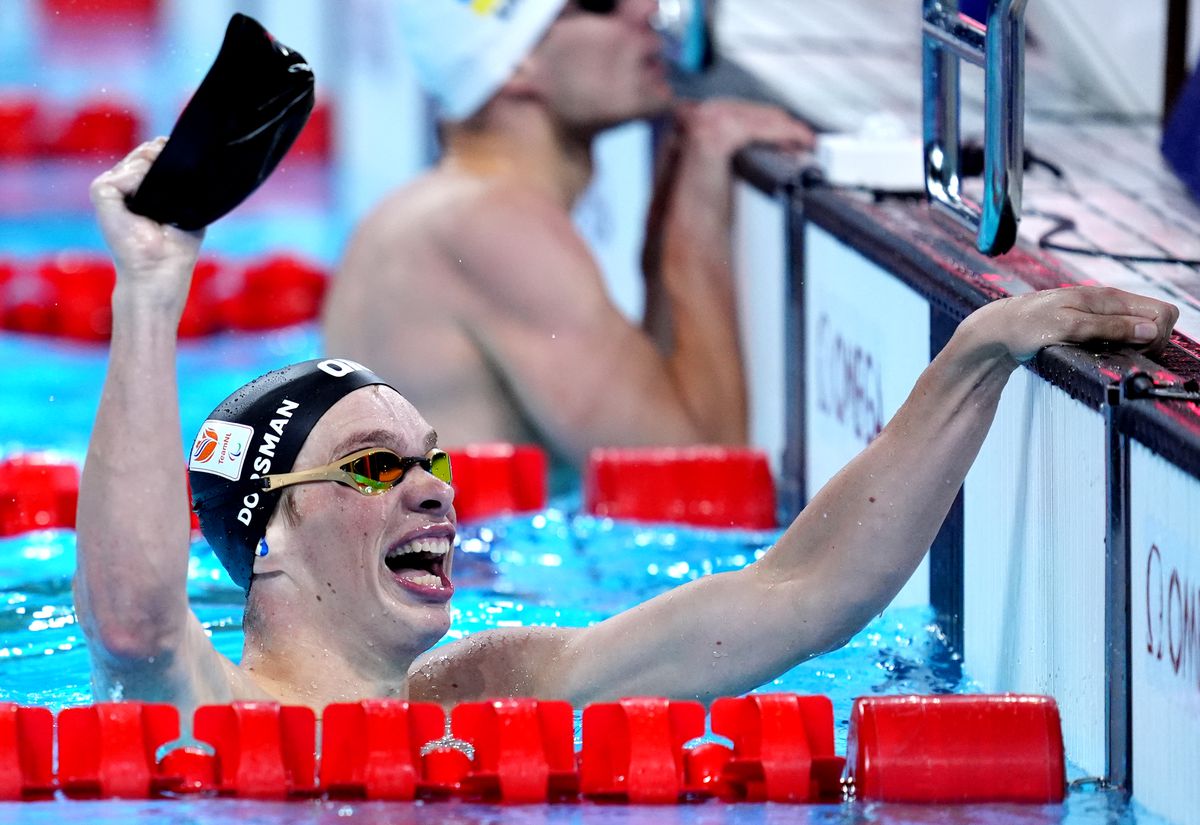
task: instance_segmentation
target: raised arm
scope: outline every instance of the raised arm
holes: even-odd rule
[[[218,657],[189,608],[186,589],[189,548],[189,516],[176,386],[176,334],[202,237],[134,215],[125,208],[124,197],[135,190],[163,146],[162,139],[142,145],[91,184],[91,196],[103,236],[112,253],[118,277],[112,300],[113,325],[109,364],[81,482],[77,520],[78,560],[74,586],[77,615],[87,637],[98,698],[119,695],[130,698],[186,701],[213,698],[196,676],[196,662],[210,664]]]
[[[685,310],[694,304],[706,315],[733,307],[733,295],[730,234],[733,216],[733,156],[741,149],[756,142],[790,150],[811,150],[815,136],[809,128],[777,107],[739,100],[718,98],[702,102],[678,103],[659,154],[659,170],[648,214],[642,261],[647,291],[645,326],[665,346],[686,329],[690,314]],[[724,336],[734,330],[726,317],[717,325]]]
[[[532,633],[534,655],[521,664],[540,695],[561,696],[580,703],[627,695],[644,694],[707,699],[744,692],[775,677],[810,656],[839,646],[885,606],[913,572],[936,534],[985,437],[1011,371],[1046,344],[1112,341],[1153,348],[1166,342],[1178,314],[1174,306],[1105,288],[1074,288],[1039,293],[993,303],[970,316],[920,378],[908,399],[877,439],[839,473],[813,499],[762,560],[741,570],[706,577],[675,589],[593,627],[577,632],[548,631]]]
[[[643,261],[646,290],[646,305],[643,326],[666,357],[683,405],[705,441],[742,442],[747,434],[747,406],[737,318],[731,244],[733,178],[732,156],[749,143],[764,143],[795,150],[812,148],[812,131],[777,107],[735,100],[717,99],[678,105],[663,154],[662,168],[648,215]]]

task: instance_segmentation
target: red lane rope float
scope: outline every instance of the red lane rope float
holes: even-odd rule
[[[1050,697],[1013,695],[995,696],[951,695],[923,696],[860,697],[852,708],[847,755],[847,772],[860,799],[897,802],[955,803],[1001,801],[1035,803],[1062,802],[1065,792],[1065,767],[1060,718],[1055,701]]]
[[[64,122],[50,128],[50,134],[44,149],[45,154],[66,157],[105,158],[118,158],[127,154],[137,146],[142,129],[139,117],[127,104],[102,98],[84,102],[66,117]]]
[[[22,161],[40,158],[118,158],[135,148],[144,132],[143,117],[133,101],[116,101],[107,96],[65,105],[42,100],[35,91],[5,91],[0,98],[0,160]],[[335,118],[329,101],[318,101],[288,154],[287,163],[329,163],[334,150]],[[54,13],[53,19],[60,20],[77,14],[81,22],[87,22],[101,9],[91,9],[87,0],[58,0],[61,10]],[[123,0],[126,7],[153,5],[146,0]]]
[[[106,97],[83,101],[71,107],[45,103],[32,93],[9,93],[0,99],[0,160],[22,161],[51,158],[116,158],[125,155],[137,145],[142,129],[140,117],[127,102],[118,102]]]
[[[533,803],[564,800],[578,796],[579,786],[574,747],[574,718],[572,706],[568,702],[515,698],[457,705],[452,712],[452,730],[454,737],[472,745],[474,750],[471,768],[461,782],[462,794],[469,798],[512,803]]]
[[[221,312],[220,288],[223,277],[231,268],[230,264],[213,256],[204,256],[198,261],[193,273],[189,291],[178,329],[179,338],[193,338],[205,336],[221,332],[225,325]]]
[[[323,270],[296,255],[277,254],[239,265],[209,255],[198,261],[179,327],[179,337],[188,338],[228,331],[257,331],[280,328],[314,320],[319,314],[328,280]],[[106,342],[111,334],[111,299],[116,274],[110,259],[93,253],[68,252],[36,262],[0,261],[0,324],[7,330],[62,337],[87,342]]]
[[[440,737],[445,729],[445,714],[441,707],[434,704],[384,700],[365,700],[358,703],[341,703],[328,705],[323,714],[321,777],[321,789],[332,798],[359,798],[371,800],[414,800],[422,781],[422,746]]]
[[[0,462],[0,536],[11,536],[37,530],[75,527],[75,521],[81,473],[76,464],[41,453],[12,455]],[[199,531],[198,518],[194,512],[190,514],[192,531]],[[190,506],[190,485],[187,498]]]
[[[75,465],[40,454],[29,454],[11,457],[0,462],[0,536],[10,536],[29,531],[56,528],[74,528],[80,473]]]
[[[571,705],[523,698],[461,704],[452,710],[450,727],[439,705],[377,699],[326,707],[318,784],[313,710],[270,702],[245,702],[197,708],[192,729],[200,744],[182,743],[177,709],[166,704],[106,703],[62,710],[58,718],[58,774],[52,771],[53,717],[49,710],[0,703],[0,800],[43,798],[58,788],[68,798],[143,798],[200,793],[263,799],[326,797],[397,800],[458,798],[506,803],[580,801],[670,804],[716,797],[727,802],[827,802],[838,797],[841,759],[834,754],[832,706],[826,697],[782,694],[717,699],[712,708],[712,730],[733,740],[733,749],[712,742],[686,747],[704,733],[705,712],[700,703],[644,697],[590,705],[583,709],[582,750],[574,752]],[[1037,803],[1060,802],[1066,794],[1061,731],[1056,705],[1047,696],[868,696],[855,701],[844,782],[863,800],[930,803],[999,801]]]
[[[717,699],[712,705],[711,720],[713,732],[729,738],[734,746],[731,757],[721,771],[726,793],[742,801],[798,802],[835,801],[841,798],[841,776],[845,761],[834,753],[833,703],[826,697],[783,694],[758,694],[745,697]]]
[[[26,160],[37,156],[41,148],[41,107],[36,97],[19,95],[6,95],[0,98],[0,160]]]
[[[447,799],[461,792],[463,780],[470,774],[473,751],[469,745],[448,735],[430,743],[421,749],[422,760],[423,781],[420,786],[422,798]]]
[[[15,262],[0,263],[6,274],[0,278],[0,323],[6,330],[40,334],[51,334],[53,330],[52,316],[54,301],[50,285],[45,282],[35,265]]]
[[[245,798],[276,799],[313,796],[317,793],[315,741],[315,713],[308,707],[283,706],[269,702],[236,702],[229,706],[204,706],[197,709],[194,720],[194,736],[214,747],[216,789],[219,794]]]
[[[244,271],[240,289],[222,303],[222,318],[227,329],[243,331],[253,331],[279,328],[315,319],[319,314],[328,281],[323,271],[298,256],[279,254],[250,265]]]
[[[765,452],[747,448],[699,446],[695,447],[627,448],[605,448],[592,450],[584,478],[585,508],[590,514],[618,519],[682,523],[696,526],[768,529],[777,526],[775,490]]]
[[[286,162],[328,162],[332,156],[335,131],[330,103],[318,100],[315,104],[303,128],[288,152]]]
[[[158,13],[159,0],[41,0],[42,13],[47,21],[76,20],[86,23],[103,22],[107,19],[123,22],[129,17],[149,19]]]
[[[48,797],[54,793],[53,749],[54,725],[53,715],[49,709],[20,707],[13,703],[0,703],[0,800],[15,801]]]
[[[535,446],[499,443],[469,445],[449,450],[454,476],[456,514],[460,521],[469,521],[502,514],[544,510],[547,499],[547,459],[544,451]]]
[[[704,795],[706,789],[698,782],[689,785],[685,774],[684,744],[703,735],[705,731],[705,710],[699,702],[670,700],[659,698],[627,698],[614,703],[593,704],[583,710],[583,746],[580,755],[580,785],[583,795],[597,799],[635,804],[664,804],[680,802],[692,795]]]
[[[116,280],[115,268],[109,258],[97,255],[72,253],[56,256],[43,262],[38,271],[41,281],[49,287],[46,295],[51,304],[47,315],[49,328],[43,331],[75,340],[100,342],[109,340],[112,321],[111,302]]]
[[[58,766],[59,787],[65,795],[75,798],[114,798],[144,799],[165,788],[159,777],[156,754],[160,747],[180,736],[179,712],[173,705],[111,702],[89,706],[63,709],[58,716],[59,761]]]

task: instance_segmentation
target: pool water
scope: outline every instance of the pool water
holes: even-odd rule
[[[587,625],[697,576],[741,567],[768,549],[776,532],[719,531],[617,523],[581,514],[579,493],[558,498],[543,512],[460,525],[451,639],[490,627],[521,625]],[[139,821],[194,823],[354,821],[372,823],[630,823],[652,820],[663,825],[711,823],[1022,823],[1161,822],[1136,810],[1115,793],[1079,789],[1063,805],[950,807],[879,805],[786,806],[705,804],[659,808],[581,804],[506,808],[462,803],[406,804],[316,802],[272,803],[232,800],[126,802],[0,803],[0,821],[116,823]],[[35,0],[0,0],[0,82],[68,101],[95,93],[98,82],[135,101],[148,120],[148,135],[168,132],[185,90],[190,91],[212,55],[181,46],[161,31],[141,38],[89,29],[67,48],[33,26]],[[75,547],[73,531],[55,530],[0,540],[0,700],[59,708],[117,697],[92,697],[87,652],[70,603]],[[0,457],[41,449],[82,464],[102,384],[107,349],[0,332]],[[851,700],[861,694],[967,692],[977,690],[923,608],[887,609],[843,648],[802,664],[761,689],[826,694],[833,700],[839,752],[844,748]],[[238,259],[281,250],[333,267],[353,219],[348,205],[359,200],[333,168],[285,163],[258,194],[207,232],[205,251]],[[0,254],[30,259],[62,250],[102,248],[85,193],[88,181],[109,164],[101,159],[79,159],[32,164],[0,163]],[[269,369],[322,354],[316,328],[305,326],[266,334],[224,335],[179,346],[182,442],[188,444],[205,415],[234,388]],[[192,606],[220,651],[235,660],[240,656],[242,598],[202,541],[192,545],[189,590]],[[253,14],[275,5],[289,23],[312,4],[233,3]],[[177,3],[170,6],[190,12],[207,4]],[[370,14],[372,3],[358,3],[355,12]]]
[[[554,499],[545,511],[460,525],[452,628],[446,642],[486,628],[528,625],[582,626],[598,621],[692,578],[744,566],[769,549],[779,531],[716,530],[616,522],[582,514],[578,492]],[[633,822],[649,816],[660,822],[823,822],[862,821],[938,823],[945,821],[1031,822],[1158,821],[1132,809],[1117,793],[1074,791],[1063,806],[977,806],[966,808],[872,805],[779,806],[702,804],[669,809],[581,804],[508,808],[460,803],[403,805],[308,802],[282,804],[218,800],[0,805],[0,819],[18,811],[22,821],[75,819],[99,822],[142,818],[202,822],[235,819],[275,823],[352,817],[381,822],[480,822],[501,818],[537,822]],[[49,530],[0,541],[0,700],[59,708],[116,697],[93,697],[89,683],[87,650],[73,613],[70,586],[76,552],[73,530]],[[801,664],[760,690],[826,694],[834,703],[838,751],[843,752],[852,700],[862,694],[977,692],[934,624],[929,608],[887,609],[841,649]],[[16,335],[0,335],[0,398],[0,447],[4,454],[45,448],[81,464],[108,357],[105,348]],[[210,410],[235,386],[271,368],[319,354],[317,329],[305,326],[264,335],[226,335],[180,345],[179,377],[184,444]],[[201,539],[192,543],[189,588],[192,605],[218,649],[235,661],[240,655],[242,597]]]

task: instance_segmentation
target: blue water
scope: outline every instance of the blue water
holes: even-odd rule
[[[445,642],[485,628],[527,625],[585,626],[698,576],[742,567],[769,549],[778,531],[723,531],[619,522],[582,515],[578,493],[554,499],[545,511],[460,526],[452,628]],[[663,809],[581,804],[514,809],[461,803],[404,805],[304,802],[283,804],[217,800],[0,805],[0,820],[49,821],[125,822],[132,818],[200,823],[235,820],[275,823],[353,818],[370,822],[490,822],[501,818],[524,822],[632,822],[651,817],[660,822],[701,823],[843,822],[862,821],[933,823],[983,820],[997,823],[1125,821],[1158,822],[1131,809],[1117,793],[1074,791],[1063,806],[975,806],[968,808],[880,805],[773,806],[704,804]],[[59,708],[94,701],[89,684],[87,651],[72,610],[70,587],[75,549],[73,530],[49,530],[0,541],[0,699]],[[852,700],[862,694],[964,692],[977,690],[940,634],[928,608],[892,608],[877,617],[844,648],[802,664],[760,689],[829,695],[834,703],[838,749],[843,750]],[[48,448],[71,460],[82,462],[107,359],[105,348],[0,334],[0,440],[2,454]],[[320,345],[315,328],[301,327],[263,335],[227,335],[181,345],[179,371],[184,444],[212,407],[234,387],[268,369],[317,354]],[[241,595],[201,540],[192,548],[188,587],[193,606],[220,652],[236,660],[241,654]]]
[[[691,578],[742,566],[766,550],[777,534],[648,527],[581,516],[577,495],[556,499],[545,512],[461,526],[452,629],[446,641],[489,627],[554,624],[574,627],[595,622]],[[262,822],[462,823],[509,821],[520,823],[773,823],[1025,823],[1160,822],[1130,808],[1119,794],[1079,790],[1062,806],[990,806],[950,807],[866,805],[791,806],[707,804],[660,808],[582,804],[512,808],[457,803],[420,804],[266,803],[232,800],[121,802],[0,803],[0,821],[122,823],[132,820],[187,823]],[[0,86],[31,89],[64,102],[95,94],[100,77],[112,93],[131,96],[147,119],[147,137],[168,131],[182,100],[207,66],[210,56],[179,48],[163,32],[87,31],[88,42],[67,48],[36,20],[35,0],[0,0]],[[70,588],[75,549],[73,532],[58,529],[0,541],[0,700],[60,708],[99,700],[90,691],[87,652],[72,609]],[[0,333],[0,456],[45,449],[79,464],[84,456],[107,361],[105,348]],[[934,626],[928,608],[887,609],[845,647],[799,666],[761,689],[828,694],[834,702],[838,747],[843,749],[852,698],[869,693],[962,692],[976,689]],[[303,255],[329,267],[336,260],[351,220],[338,200],[348,195],[332,168],[289,169],[286,161],[264,190],[209,230],[206,251],[239,258],[280,250]],[[100,160],[0,165],[0,255],[32,258],[66,249],[101,248],[86,197],[86,182],[108,164]],[[206,414],[235,387],[264,371],[321,353],[315,328],[304,327],[261,335],[225,335],[179,347],[182,438],[187,444]],[[193,545],[188,587],[193,607],[220,651],[236,661],[241,652],[241,596],[201,541]],[[234,4],[254,14],[265,4],[247,2]]]

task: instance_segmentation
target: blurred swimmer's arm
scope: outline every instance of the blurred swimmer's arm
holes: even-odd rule
[[[715,376],[722,386],[736,388],[742,408],[737,440],[744,440],[746,427],[745,400],[732,263],[733,158],[737,151],[754,142],[791,150],[810,149],[814,140],[811,130],[779,108],[740,100],[714,99],[698,103],[682,103],[676,106],[673,131],[665,142],[662,166],[648,215],[643,260],[646,290],[645,328],[664,352],[695,352],[695,357],[683,360],[683,368],[700,372],[693,384]],[[734,420],[724,422],[733,429]]]
[[[113,326],[108,370],[82,476],[77,519],[78,557],[74,586],[77,614],[88,639],[96,688],[119,690],[127,698],[183,699],[209,696],[195,665],[202,657],[218,658],[188,606],[186,589],[190,532],[176,383],[176,334],[203,234],[189,233],[132,214],[125,208],[124,196],[136,189],[163,145],[161,140],[144,144],[92,183],[91,195],[100,228],[114,260],[118,277],[112,300]]]
[[[539,680],[535,692],[580,703],[638,694],[703,699],[738,694],[767,682],[811,656],[840,646],[888,604],[912,573],[935,536],[991,425],[1002,391],[1012,371],[1045,345],[1109,341],[1153,348],[1166,343],[1178,311],[1168,304],[1106,288],[1074,288],[1039,293],[993,303],[966,319],[946,347],[920,377],[908,399],[877,439],[825,486],[762,559],[738,571],[707,576],[677,588],[592,627],[561,635],[562,649],[529,658],[527,678]]]
[[[593,446],[741,442],[745,436],[745,413],[740,368],[729,367],[739,359],[734,340],[681,335],[681,345],[664,354],[644,331],[624,318],[608,297],[597,265],[563,209],[543,196],[511,186],[482,197],[462,219],[463,230],[447,254],[459,261],[472,286],[472,309],[463,325],[524,412],[548,442],[580,464]],[[713,318],[711,305],[689,320],[696,326],[731,324],[727,318]]]

